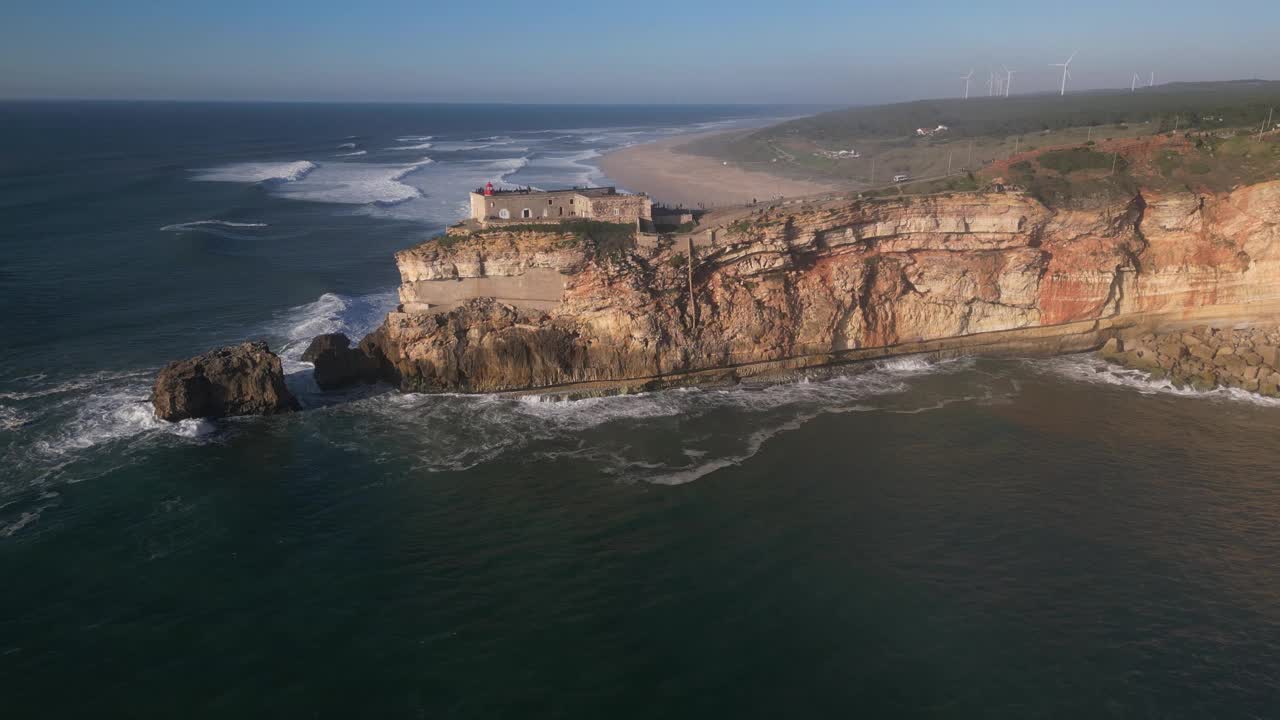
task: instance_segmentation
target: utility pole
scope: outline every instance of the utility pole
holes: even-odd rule
[[[1116,169],[1118,157],[1118,152],[1113,152],[1113,161],[1111,171],[1111,175],[1114,176],[1116,172]]]
[[[947,169],[946,174],[948,177],[951,173],[953,151],[950,151],[948,157]]]
[[[1272,120],[1274,108],[1272,106],[1269,110],[1266,123],[1262,127],[1262,129],[1259,133],[1258,140],[1261,140],[1264,132],[1271,127]]]
[[[1092,127],[1094,126],[1090,125],[1088,128],[1087,138],[1087,142],[1091,141]]]
[[[873,156],[871,164],[871,172],[870,185],[874,186],[875,182],[875,170],[876,158]]]
[[[1016,156],[1018,152],[1019,148],[1020,140],[1020,136],[1016,136],[1018,137],[1015,137],[1015,144],[1014,153],[1012,153]]]
[[[1175,115],[1175,127],[1173,132],[1176,134],[1180,124],[1180,115]]]

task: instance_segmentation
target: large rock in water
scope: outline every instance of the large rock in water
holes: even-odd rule
[[[163,420],[174,421],[191,418],[217,418],[230,416],[272,414],[299,409],[298,402],[286,387],[280,358],[270,351],[266,342],[246,342],[238,345],[219,348],[193,358],[170,363],[158,375],[153,389],[152,400],[157,416]]]
[[[351,341],[345,334],[333,333],[317,336],[303,353],[302,360],[312,362],[315,366],[314,375],[317,385],[326,390],[334,389],[357,383],[373,383],[381,379],[383,362],[380,349],[372,342],[362,342],[358,348],[350,348]]]

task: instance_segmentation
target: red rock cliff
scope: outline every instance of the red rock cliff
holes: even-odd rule
[[[405,389],[480,392],[573,386],[622,388],[773,371],[911,352],[1063,352],[1097,347],[1114,328],[1136,324],[1158,325],[1215,316],[1243,320],[1270,314],[1280,302],[1280,182],[1240,188],[1222,196],[1141,194],[1126,203],[1091,211],[1056,211],[1018,193],[967,194],[802,204],[757,213],[720,231],[713,245],[696,249],[690,286],[685,240],[644,250],[613,252],[575,246],[563,236],[461,239],[446,247],[430,243],[398,254],[407,303],[373,336],[394,376]],[[429,293],[429,282],[457,282],[449,268],[466,266],[468,276],[519,278],[523,272],[559,273],[562,284],[538,277],[538,287],[559,292],[559,302],[522,304],[481,297],[436,307],[410,301]]]

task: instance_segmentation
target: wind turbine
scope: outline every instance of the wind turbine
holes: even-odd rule
[[[1017,71],[1013,71],[1002,65],[1003,68],[1006,74],[1006,80],[1004,90],[1004,94],[1006,98],[1009,97],[1011,85],[1012,77]]]
[[[1134,72],[1131,84],[1131,92],[1136,91],[1136,85],[1139,80],[1139,75]]]
[[[1073,52],[1071,56],[1064,63],[1050,64],[1051,67],[1063,67],[1063,72],[1060,93],[1061,97],[1065,95],[1065,87],[1070,74],[1069,71],[1069,65],[1077,53]]]
[[[1150,76],[1149,87],[1153,87],[1154,85],[1154,71],[1151,71]]]
[[[965,81],[965,92],[964,97],[966,100],[969,98],[970,82],[973,75],[973,69],[971,69],[968,74],[959,78]]]

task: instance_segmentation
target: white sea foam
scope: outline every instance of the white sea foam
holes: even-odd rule
[[[318,335],[330,333],[343,333],[357,342],[381,323],[387,312],[394,309],[398,298],[395,290],[357,296],[347,296],[335,293],[325,293],[315,301],[291,308],[269,324],[266,329],[270,334],[283,336],[285,341],[278,353],[287,362],[301,363],[300,356],[312,339]]]
[[[0,536],[5,538],[10,537],[22,530],[35,523],[39,518],[45,508],[41,507],[30,511],[25,511],[18,516],[17,519],[7,523],[0,523]]]
[[[177,232],[209,226],[232,228],[265,228],[269,226],[265,223],[255,222],[236,222],[217,220],[200,220],[188,222],[167,225],[160,228],[161,231]]]
[[[117,382],[134,380],[148,376],[148,371],[128,371],[124,372],[103,372],[93,373],[62,381],[47,383],[47,377],[43,374],[13,380],[14,384],[26,381],[26,389],[0,393],[0,400],[23,401],[57,395],[62,395]]]
[[[495,136],[495,137],[458,141],[440,141],[435,143],[433,149],[438,152],[448,152],[471,151],[499,147],[507,147],[513,145],[516,141],[512,138],[505,136]]]
[[[518,398],[460,395],[380,395],[328,411],[367,416],[375,423],[366,431],[391,438],[392,445],[418,458],[417,469],[434,472],[457,471],[525,452],[530,463],[587,462],[605,475],[622,481],[676,484],[694,481],[718,470],[750,460],[775,437],[797,429],[823,415],[870,412],[923,413],[961,402],[987,402],[1017,392],[1007,383],[976,371],[953,383],[929,383],[928,377],[971,370],[971,362],[926,363],[918,359],[907,363],[794,382],[715,389],[683,389],[577,400],[532,396]],[[651,441],[634,444],[631,438],[650,437]],[[629,428],[643,428],[644,433],[632,433]]]
[[[362,156],[367,154],[367,150],[359,150],[353,152],[343,153],[339,153],[334,156],[336,157],[349,157]]]
[[[295,182],[305,177],[319,167],[316,163],[304,160],[291,162],[266,162],[238,163],[197,172],[193,179],[200,181],[255,183],[274,182]]]
[[[337,145],[337,149],[354,149],[357,145],[353,142],[348,142]]]
[[[532,157],[515,173],[508,173],[506,179],[522,185],[539,186],[584,186],[596,184],[604,177],[599,169],[587,161],[602,156],[599,151],[591,149],[583,151],[546,153]]]
[[[1221,387],[1206,391],[1196,390],[1190,387],[1176,388],[1169,379],[1155,380],[1148,373],[1115,365],[1090,355],[1077,355],[1042,360],[1025,360],[1029,367],[1080,382],[1126,388],[1144,395],[1162,395],[1218,401],[1242,402],[1268,407],[1280,407],[1280,399],[1267,397],[1241,389]]]
[[[29,417],[15,408],[0,405],[0,431],[4,431],[13,430],[21,427],[30,421]]]
[[[354,162],[336,163],[323,166],[301,181],[278,186],[275,191],[282,197],[301,200],[342,204],[374,204],[389,205],[405,202],[421,196],[418,188],[401,182],[407,176],[432,163],[433,159],[424,157],[412,163],[392,165]]]
[[[388,151],[420,151],[429,149],[433,147],[433,143],[429,142],[424,142],[415,144],[399,146],[393,146],[384,149]]]
[[[395,138],[397,142],[406,143],[418,143],[428,141],[434,139],[434,136],[430,135],[407,135]]]
[[[210,435],[216,426],[205,420],[188,420],[172,423],[157,419],[149,399],[150,383],[137,381],[102,386],[89,393],[77,393],[66,398],[51,411],[59,414],[70,413],[66,420],[33,439],[30,448],[35,457],[26,458],[48,469],[56,470],[86,450],[118,442],[131,442],[164,436],[194,439]]]

